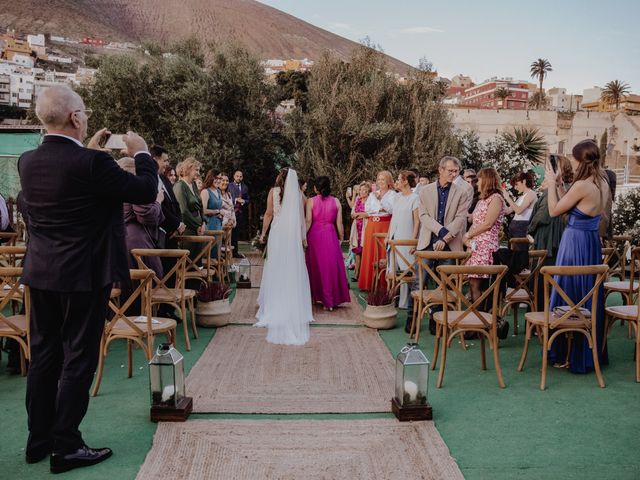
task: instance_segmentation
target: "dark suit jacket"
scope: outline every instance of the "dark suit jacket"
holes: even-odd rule
[[[249,191],[247,186],[245,183],[241,183],[239,186],[233,181],[229,183],[228,190],[230,191],[232,199],[234,205],[234,209],[236,216],[242,216],[248,207],[249,201]],[[244,206],[236,203],[236,198],[242,198],[245,202]]]
[[[162,212],[164,216],[164,221],[159,225],[166,233],[168,237],[176,230],[182,221],[182,217],[179,204],[175,196],[171,182],[167,178],[160,174],[160,179],[164,186],[165,197],[162,203]]]
[[[23,153],[18,162],[23,202],[26,211],[29,242],[24,262],[23,283],[37,289],[62,292],[79,292],[100,289],[116,281],[124,281],[129,278],[123,218],[123,202],[146,204],[155,201],[158,190],[157,166],[148,154],[138,154],[135,158],[137,176],[126,172],[106,153],[81,147],[69,139],[57,136],[46,136],[37,149]]]

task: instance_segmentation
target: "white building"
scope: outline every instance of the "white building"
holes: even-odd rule
[[[0,105],[10,105],[11,91],[11,80],[9,74],[0,74]]]
[[[580,95],[567,94],[565,88],[557,88],[555,87],[547,90],[547,98],[549,101],[549,105],[550,109],[558,111],[576,111],[580,110],[582,103],[582,96]]]
[[[23,54],[14,54],[13,57],[13,62],[14,64],[29,68],[33,68],[35,65],[35,58],[29,55]]]
[[[595,86],[593,88],[583,89],[583,103],[589,103],[596,102],[600,100],[603,89],[599,87]]]
[[[45,37],[42,33],[37,35],[28,35],[27,40],[29,47],[39,55],[37,56],[44,56],[46,53],[45,41]]]
[[[65,64],[69,64],[73,63],[73,60],[69,57],[62,56],[49,54],[46,58],[48,61],[53,62]]]

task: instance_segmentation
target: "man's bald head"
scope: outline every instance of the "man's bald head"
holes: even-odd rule
[[[65,85],[48,87],[39,95],[36,104],[36,115],[48,130],[62,130],[72,126],[71,121],[70,114],[79,110],[84,110],[84,103],[81,97],[69,87]]]

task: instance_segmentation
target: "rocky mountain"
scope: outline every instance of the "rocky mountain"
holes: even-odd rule
[[[331,50],[346,59],[357,43],[317,27],[283,12],[253,0],[0,0],[0,28],[13,28],[20,33],[47,33],[74,38],[88,36],[101,38],[110,41],[129,41],[139,43],[146,41],[154,41],[164,45],[192,36],[208,41],[226,41],[230,39],[243,45],[263,58],[301,58],[317,59],[324,50]],[[388,56],[389,69],[402,74],[412,67]]]

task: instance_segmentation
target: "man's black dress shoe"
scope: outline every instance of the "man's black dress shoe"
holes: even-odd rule
[[[35,451],[26,453],[25,457],[26,463],[30,464],[34,464],[39,462],[43,460],[50,455],[52,449],[47,449],[45,450]]]
[[[50,458],[50,471],[53,473],[62,473],[74,469],[94,465],[104,461],[112,455],[112,450],[108,448],[93,449],[87,446],[83,446],[75,452],[67,454],[52,454]]]

